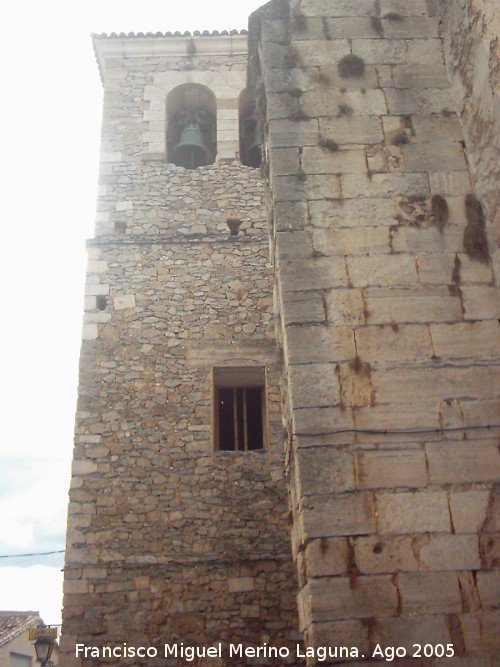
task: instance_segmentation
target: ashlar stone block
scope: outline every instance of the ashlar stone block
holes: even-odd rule
[[[349,562],[349,544],[347,538],[319,538],[310,541],[306,547],[306,559],[307,573],[310,577],[314,577],[338,575],[347,573]]]
[[[345,255],[357,255],[369,253],[384,255],[390,253],[389,238],[389,234],[386,227],[381,226],[377,227],[361,227],[350,229],[313,229],[313,246],[316,251],[328,256]]]
[[[357,565],[362,573],[367,574],[393,573],[399,571],[413,571],[418,569],[418,562],[412,544],[412,538],[406,537],[385,537],[382,539],[377,535],[365,537],[358,537],[354,539],[355,560]]]
[[[496,319],[500,318],[500,294],[497,287],[489,286],[463,286],[461,289],[463,297],[463,302],[465,311],[464,318],[468,320],[481,320]]]
[[[372,494],[367,493],[361,493],[357,495],[347,494],[339,494],[309,498],[304,498],[299,519],[304,539],[308,540],[314,538],[348,536],[373,533],[376,529],[375,524],[375,511]]]
[[[326,309],[328,321],[337,326],[357,326],[365,323],[365,305],[363,300],[362,291],[359,289],[331,289],[326,296]],[[355,354],[347,356],[347,358],[354,358]]]
[[[429,474],[431,482],[443,484],[449,483],[454,484],[494,481],[500,479],[500,454],[497,443],[490,441],[470,441],[431,443],[426,444],[427,457],[429,462]]]
[[[307,174],[326,174],[355,173],[366,170],[366,160],[364,150],[332,150],[322,147],[304,147],[302,154],[302,167]]]
[[[351,359],[355,356],[355,348],[352,330],[346,327],[326,326],[318,326],[311,325],[298,327],[292,326],[287,328],[284,342],[288,363],[292,364],[323,363],[337,363],[342,360]]]
[[[395,21],[384,17],[382,13],[384,37],[392,39],[395,38],[409,39],[420,38],[438,38],[438,23],[437,18],[425,16],[414,16],[410,17],[406,15],[400,20]]]
[[[440,171],[463,171],[467,170],[467,165],[462,146],[457,143],[448,143],[436,141],[431,143],[421,144],[409,144],[402,147],[407,169],[412,172],[421,171],[439,172]]]
[[[376,15],[375,0],[336,0],[335,4],[328,0],[302,0],[300,7],[302,15],[306,16],[335,17],[347,17],[372,16]]]
[[[355,489],[354,468],[354,461],[351,453],[332,447],[318,447],[314,448],[299,448],[295,455],[295,475],[298,489],[301,497],[308,495],[316,495],[347,492]]]
[[[417,276],[415,259],[412,255],[393,255],[348,257],[347,262],[348,266],[349,276],[352,286],[357,287],[379,286],[384,287],[388,286],[401,287],[415,285],[417,281]]]
[[[409,615],[413,614],[444,613],[457,613],[462,611],[462,604],[458,579],[455,573],[441,572],[420,572],[418,573],[401,573],[398,578],[398,586],[401,597],[403,614]]]
[[[338,383],[336,378],[333,364],[313,364],[291,365],[289,368],[289,386],[292,402],[295,408],[328,406],[333,405],[338,405],[340,402],[340,395]]]
[[[326,577],[321,580],[312,579],[307,586],[311,599],[311,607],[312,617],[317,621],[326,621],[336,619],[344,619],[391,616],[395,615],[397,610],[397,591],[391,576],[381,575],[379,576],[361,576],[356,579],[356,585],[352,586],[349,577]]]
[[[445,359],[450,358],[469,358],[480,354],[482,358],[497,355],[500,348],[500,328],[496,320],[484,320],[475,322],[444,324],[432,324],[430,328],[434,350],[437,356]]]
[[[358,486],[365,489],[372,488],[411,487],[416,488],[426,486],[428,482],[425,454],[423,450],[406,450],[399,448],[376,451],[365,451],[356,453]]]
[[[380,9],[382,16],[384,16],[389,13],[394,12],[401,14],[405,17],[422,16],[428,16],[428,9],[427,0],[380,0]]]
[[[349,144],[375,144],[380,143],[383,139],[383,134],[380,119],[374,116],[365,116],[363,117],[352,115],[334,118],[319,118],[319,128],[321,136],[335,141],[338,145]]]
[[[318,258],[287,260],[282,261],[278,270],[281,275],[282,287],[283,292],[308,290],[313,289],[328,289],[334,287],[347,287],[347,278],[343,259],[336,260],[321,257]]]
[[[415,325],[391,326],[380,325],[363,327],[356,330],[356,347],[360,356],[363,360],[371,363],[375,368],[379,365],[391,365],[403,362],[432,359],[433,351],[432,340],[427,326],[416,324]]]
[[[312,201],[308,203],[312,224],[317,227],[353,228],[366,227],[389,226],[394,224],[395,210],[394,202],[390,199],[381,199],[365,197],[354,199],[336,199],[325,201]]]
[[[377,506],[379,513],[379,520],[380,534],[408,534],[419,533],[450,532],[451,528],[447,497],[446,492],[426,492],[404,493],[384,493],[377,496]]]
[[[365,39],[360,40],[352,39],[352,53],[357,56],[361,57],[367,64],[393,64],[404,63],[406,60],[406,54],[407,47],[405,39],[392,39],[388,40],[372,39],[373,40]]]
[[[371,287],[364,290],[364,295],[366,300],[369,323],[419,323],[455,322],[462,320],[462,310],[460,300],[457,296],[451,296],[447,287],[426,287],[401,289],[375,288]]]

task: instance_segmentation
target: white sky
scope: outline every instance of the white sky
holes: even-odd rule
[[[0,53],[2,65],[1,150],[3,198],[2,245],[4,258],[0,263],[2,322],[0,326],[1,401],[0,462],[0,556],[63,549],[76,394],[85,268],[85,239],[93,236],[98,161],[101,106],[101,87],[89,33],[246,29],[248,15],[263,4],[263,0],[187,0],[178,3],[171,0],[81,0],[77,2],[21,0],[4,4]],[[37,610],[48,624],[60,623],[63,555],[50,557],[0,558],[0,610]]]

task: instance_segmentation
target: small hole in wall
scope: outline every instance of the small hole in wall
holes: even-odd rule
[[[383,549],[383,544],[380,542],[378,542],[373,548],[373,553],[378,554],[382,553]]]
[[[106,296],[102,295],[100,295],[96,297],[97,307],[100,311],[104,311],[106,309],[107,305],[107,300]]]

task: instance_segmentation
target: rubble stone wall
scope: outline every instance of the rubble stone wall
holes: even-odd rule
[[[106,64],[113,75],[106,81],[96,238],[90,240],[78,406],[68,524],[62,647],[65,665],[140,664],[162,667],[179,664],[179,658],[125,659],[76,659],[75,643],[91,646],[157,646],[162,651],[164,642],[208,646],[222,642],[286,645],[295,639],[297,624],[295,572],[291,556],[281,414],[281,373],[273,317],[273,281],[262,180],[259,171],[231,161],[189,171],[144,155],[144,123],[152,104],[145,91],[152,76],[180,65],[170,60],[132,58]],[[214,452],[212,376],[213,366],[265,366],[267,371],[267,442],[264,451]],[[232,214],[244,220],[238,235],[231,237],[225,221]],[[235,664],[222,659],[216,665]]]
[[[300,626],[308,646],[355,646],[360,653],[356,666],[378,664],[375,647],[401,647],[407,654],[394,664],[405,666],[493,667],[498,661],[498,509],[500,384],[499,380],[500,298],[491,263],[495,248],[486,240],[484,198],[476,193],[463,146],[464,133],[445,65],[437,15],[425,0],[299,0],[288,3],[275,0],[251,17],[249,69],[255,87],[266,141],[280,331],[284,350],[293,524],[293,551],[298,570]],[[483,179],[494,181],[496,165],[489,164]],[[453,644],[454,658],[438,655],[449,644]],[[414,644],[431,645],[419,658]]]

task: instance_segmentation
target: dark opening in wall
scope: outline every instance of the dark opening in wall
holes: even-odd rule
[[[262,158],[260,142],[260,132],[257,119],[255,113],[255,101],[253,97],[246,88],[240,95],[239,102],[239,131],[240,159],[243,165],[256,168],[260,167]]]
[[[216,368],[213,373],[214,389],[214,438],[215,448],[220,451],[247,451],[263,449],[265,438],[265,376],[263,368]]]
[[[192,169],[214,163],[217,149],[216,104],[215,95],[207,88],[199,84],[183,84],[170,92],[167,98],[167,157],[168,161],[184,168]]]

